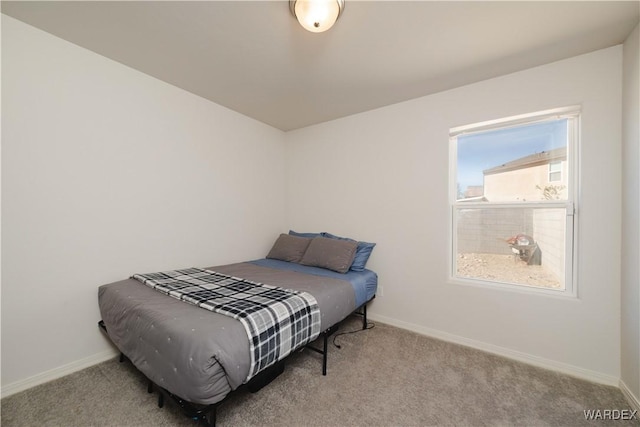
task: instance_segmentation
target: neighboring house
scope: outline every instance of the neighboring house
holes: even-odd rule
[[[483,171],[484,177],[484,197],[490,201],[536,201],[550,199],[567,199],[567,158],[566,147],[559,148],[529,155]]]
[[[476,186],[468,186],[463,195],[464,199],[482,197],[484,192],[483,186],[478,185]]]

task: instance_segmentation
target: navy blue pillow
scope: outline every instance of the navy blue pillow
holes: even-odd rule
[[[376,243],[371,243],[358,241],[355,258],[349,270],[358,271],[363,271],[370,256],[374,247],[376,246]],[[356,240],[350,238],[333,235],[331,233],[323,232],[322,235],[324,237],[341,240],[356,241]]]

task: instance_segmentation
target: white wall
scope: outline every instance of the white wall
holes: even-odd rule
[[[639,228],[640,206],[640,91],[639,83],[640,53],[640,26],[636,27],[624,44],[623,77],[623,134],[622,195],[622,276],[621,367],[621,385],[624,391],[633,395],[632,399],[636,401],[636,406],[640,411],[640,232]]]
[[[284,133],[2,15],[2,386],[4,394],[110,356],[114,350],[98,329],[97,286],[125,278],[132,273],[193,266],[206,266],[263,257],[284,225]]]
[[[596,52],[296,131],[287,134],[287,224],[299,231],[327,231],[377,243],[369,265],[378,272],[385,295],[375,300],[370,309],[375,319],[474,346],[610,384],[617,384],[620,373],[620,323],[621,85],[622,47],[618,46]],[[581,194],[578,249],[579,299],[565,299],[447,283],[449,237],[448,178],[448,131],[452,127],[519,114],[578,104],[582,105]]]

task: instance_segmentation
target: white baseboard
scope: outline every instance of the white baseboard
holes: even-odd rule
[[[620,379],[616,377],[548,359],[543,358],[514,350],[470,339],[441,331],[398,320],[384,316],[376,315],[372,313],[367,316],[372,320],[377,321],[414,332],[423,335],[449,342],[477,349],[539,367],[555,371],[575,377],[606,385],[618,387]]]
[[[3,398],[30,388],[53,380],[105,361],[113,358],[120,353],[111,349],[70,363],[30,377],[1,387],[0,396]]]
[[[624,382],[624,381],[620,380],[619,383],[619,387],[632,408],[632,409],[637,410],[640,414],[640,397],[634,395]]]

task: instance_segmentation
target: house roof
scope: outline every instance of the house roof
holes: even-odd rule
[[[492,168],[483,171],[484,175],[494,174],[514,170],[532,167],[549,163],[553,161],[566,160],[567,154],[566,146],[555,149],[536,153],[523,157],[514,160]]]

